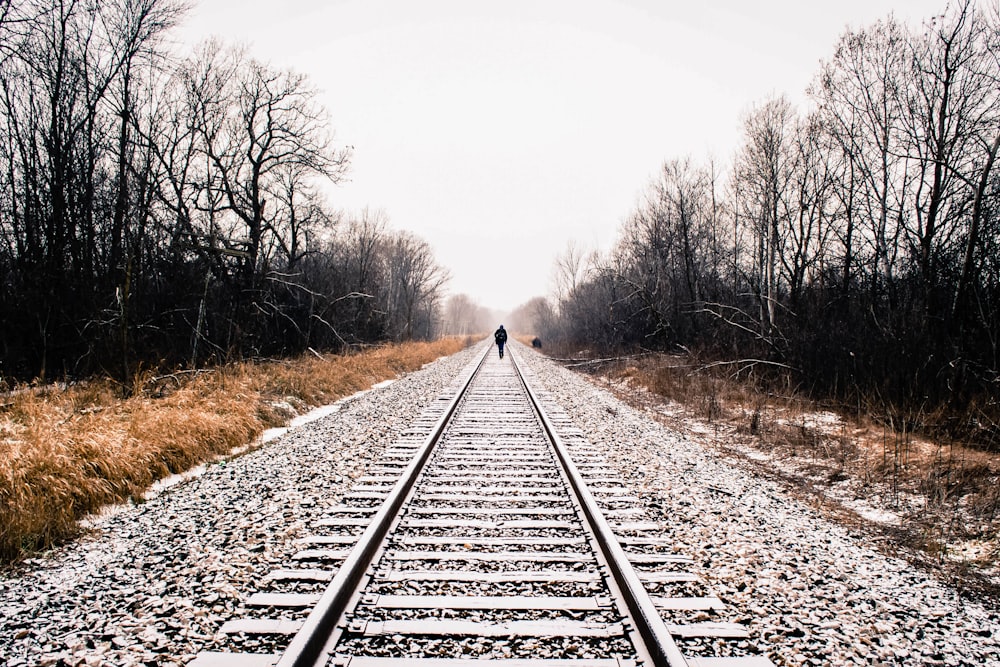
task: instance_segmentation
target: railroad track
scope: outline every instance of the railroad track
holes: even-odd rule
[[[397,440],[303,541],[293,566],[271,573],[260,590],[246,601],[253,615],[227,622],[220,631],[230,637],[231,652],[203,652],[191,664],[197,667],[260,666],[463,667],[497,659],[506,667],[620,667],[654,665],[705,667],[768,667],[771,661],[748,653],[745,626],[716,620],[724,606],[687,570],[690,561],[657,535],[658,525],[645,520],[642,503],[605,464],[602,456],[557,409],[542,410],[543,401],[518,369],[515,353],[498,360],[489,346],[475,364]]]

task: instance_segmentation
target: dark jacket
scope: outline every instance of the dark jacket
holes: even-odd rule
[[[507,339],[507,334],[506,330],[501,327],[495,332],[494,336],[496,344],[501,345],[506,343]]]

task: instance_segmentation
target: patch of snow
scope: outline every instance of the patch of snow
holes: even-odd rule
[[[883,508],[875,508],[863,502],[855,501],[840,500],[841,504],[850,509],[863,518],[868,521],[882,525],[899,526],[902,522],[902,518],[899,514]]]
[[[746,458],[754,460],[758,462],[768,462],[773,463],[773,457],[765,452],[751,448],[745,448],[740,451]]]

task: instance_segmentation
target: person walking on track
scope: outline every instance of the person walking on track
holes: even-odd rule
[[[507,333],[502,324],[501,324],[494,334],[494,338],[499,350],[499,358],[503,359],[504,353],[504,346],[507,340]]]

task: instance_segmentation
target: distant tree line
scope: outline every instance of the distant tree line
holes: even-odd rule
[[[727,174],[715,165],[669,159],[622,226],[617,244],[606,254],[589,257],[572,246],[557,262],[560,290],[554,305],[534,304],[542,335],[608,348],[699,349],[721,359],[742,360],[733,370],[781,371],[815,394],[851,402],[873,400],[909,415],[944,408],[965,420],[958,427],[991,424],[995,436],[1000,406],[1000,188],[1000,21],[996,4],[984,10],[965,0],[914,30],[890,18],[844,34],[810,86],[808,108],[798,111],[785,97],[772,97],[753,107],[743,120],[742,143]]]
[[[501,321],[501,317],[498,312],[479,305],[468,294],[456,294],[449,297],[445,303],[442,328],[443,332],[450,335],[485,335],[493,331]]]
[[[390,231],[384,214],[366,211],[347,218],[331,210],[321,193],[346,175],[351,149],[334,144],[330,121],[305,76],[271,67],[240,50],[209,42],[185,58],[174,57],[165,38],[184,13],[180,0],[0,0],[0,379],[73,376],[102,371],[127,379],[140,364],[199,364],[260,355],[292,353],[308,348],[339,349],[351,344],[435,335],[446,272],[437,265],[427,243],[407,233]]]

